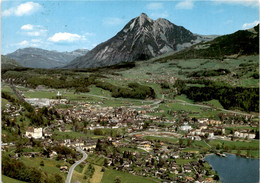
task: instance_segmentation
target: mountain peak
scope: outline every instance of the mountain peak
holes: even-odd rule
[[[148,14],[142,13],[141,13],[139,17],[148,18],[150,18],[146,15]]]
[[[145,13],[141,13],[139,17],[136,18],[139,19],[139,25],[142,26],[148,22],[150,22],[150,23],[154,21],[148,17]]]
[[[71,62],[63,68],[84,68],[99,67],[117,64],[123,62],[129,62],[139,60],[144,60],[169,52],[178,50],[182,48],[182,45],[190,45],[193,43],[192,41],[197,39],[197,36],[192,33],[184,28],[173,24],[169,21],[165,19],[157,19],[156,21],[149,18],[145,13],[141,13],[140,16],[136,17],[132,19],[124,26],[122,30],[113,37],[97,46],[85,55],[81,57],[77,58]]]

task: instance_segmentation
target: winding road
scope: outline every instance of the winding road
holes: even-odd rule
[[[82,159],[78,161],[75,162],[70,168],[68,173],[67,178],[65,183],[70,183],[72,178],[73,172],[76,166],[83,162],[88,156],[81,148],[77,148],[77,151],[81,152],[83,155]]]

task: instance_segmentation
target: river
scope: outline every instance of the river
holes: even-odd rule
[[[217,171],[220,177],[220,181],[223,183],[258,183],[259,181],[259,159],[243,158],[235,155],[229,154],[225,154],[228,156],[226,157],[220,157],[214,154],[212,155],[207,155],[204,160],[208,162],[213,168],[216,172]]]

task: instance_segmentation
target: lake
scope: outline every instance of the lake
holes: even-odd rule
[[[215,171],[217,171],[220,177],[220,181],[224,183],[258,183],[259,181],[259,159],[243,158],[235,155],[229,154],[225,154],[228,156],[226,157],[221,157],[214,154],[215,155],[208,155],[203,159],[206,161],[212,166]]]

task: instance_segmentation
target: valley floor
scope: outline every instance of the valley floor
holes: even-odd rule
[[[209,153],[232,153],[245,157],[259,158],[259,133],[258,129],[259,121],[258,112],[247,112],[235,108],[225,109],[222,102],[215,98],[205,101],[196,102],[183,93],[178,93],[178,87],[171,84],[181,79],[189,80],[190,75],[202,69],[217,69],[225,65],[226,69],[236,68],[235,73],[244,68],[245,74],[234,80],[234,75],[230,74],[208,77],[207,79],[214,82],[223,81],[233,86],[241,86],[254,89],[260,80],[250,77],[255,70],[251,70],[246,66],[242,68],[243,64],[251,60],[256,65],[256,56],[238,58],[236,63],[225,60],[221,62],[217,60],[174,60],[166,62],[158,62],[148,61],[136,63],[136,67],[129,69],[107,70],[100,72],[100,76],[95,79],[102,83],[109,83],[117,87],[127,88],[132,81],[141,85],[135,85],[137,90],[144,85],[152,88],[157,96],[153,98],[139,99],[114,97],[113,92],[94,82],[88,84],[86,92],[76,88],[62,88],[49,87],[37,84],[37,87],[32,87],[23,83],[25,81],[14,81],[10,84],[9,79],[21,74],[28,75],[29,71],[13,72],[8,71],[4,74],[2,86],[2,130],[3,182],[29,182],[37,178],[31,175],[25,176],[21,170],[15,168],[20,162],[26,171],[34,171],[39,175],[37,180],[49,179],[49,181],[64,182],[69,169],[82,155],[76,151],[77,146],[81,148],[88,154],[88,159],[76,167],[73,173],[72,181],[97,183],[120,182],[148,182],[175,181],[180,182],[209,181],[213,182],[218,180],[218,175],[204,159],[205,155]],[[34,71],[30,71],[31,77],[42,79],[53,77],[52,82],[62,82],[65,78],[66,83],[82,77],[92,78],[95,74],[87,72],[69,73],[63,74],[58,72],[50,76],[43,70],[39,75]],[[187,87],[204,87],[204,84],[192,83],[185,83]],[[25,78],[28,85],[35,82]],[[7,167],[13,167],[12,171],[7,171]]]

